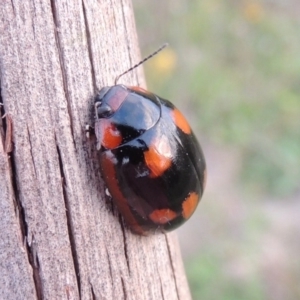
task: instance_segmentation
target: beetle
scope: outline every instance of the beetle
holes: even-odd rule
[[[98,158],[103,178],[113,201],[116,205],[127,225],[134,233],[145,235],[153,233],[170,231],[178,227],[191,217],[196,208],[204,190],[206,178],[206,164],[202,150],[188,122],[181,112],[170,102],[140,87],[117,84],[118,79],[163,49],[167,45],[163,46],[139,63],[117,77],[113,86],[103,87],[96,96],[94,100],[95,114],[95,133],[97,141]]]

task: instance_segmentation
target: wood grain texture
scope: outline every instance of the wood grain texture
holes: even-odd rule
[[[104,189],[96,158],[95,140],[87,140],[85,136],[85,124],[93,122],[93,96],[98,88],[108,85],[112,85],[116,76],[137,62],[140,58],[132,8],[130,0],[77,1],[33,0],[29,1],[3,0],[0,9],[0,75],[1,95],[5,110],[11,115],[13,122],[13,152],[8,156],[4,149],[5,131],[0,127],[0,224],[1,228],[0,251],[0,299],[191,299],[185,276],[176,234],[142,237],[134,235],[128,230],[109,199],[105,199]],[[121,78],[121,83],[144,86],[143,74],[140,68]]]

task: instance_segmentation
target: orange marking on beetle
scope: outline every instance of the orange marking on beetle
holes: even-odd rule
[[[100,156],[102,172],[107,186],[110,192],[112,197],[115,201],[114,202],[117,206],[120,212],[124,217],[128,226],[135,232],[139,234],[143,235],[145,234],[143,230],[139,225],[133,215],[128,205],[128,201],[127,200],[122,193],[119,186],[115,171],[115,164],[117,160],[111,152],[112,151],[106,151]]]
[[[183,210],[182,214],[185,219],[187,219],[192,215],[195,210],[197,206],[199,197],[197,193],[193,192],[192,193],[191,192],[187,198],[186,198],[182,204],[182,210]]]
[[[171,113],[173,120],[177,127],[181,129],[184,133],[189,134],[191,133],[191,129],[189,124],[186,119],[183,115],[179,110],[175,108],[175,109],[172,110]]]
[[[129,86],[128,88],[136,92],[140,92],[146,94],[150,94],[149,91],[146,90],[138,86]]]
[[[156,209],[158,210],[154,210],[149,216],[149,217],[154,223],[161,224],[165,224],[171,221],[177,217],[177,213],[169,209]]]
[[[163,135],[157,139],[155,139],[152,141],[148,150],[144,152],[145,163],[150,170],[150,177],[154,178],[160,176],[171,166],[172,162],[172,154],[170,145],[168,140],[166,136]]]
[[[122,136],[120,132],[112,122],[108,119],[102,119],[100,125],[101,126],[102,140],[101,142],[102,146],[106,148],[107,149],[113,149],[117,147],[121,144],[122,140]]]

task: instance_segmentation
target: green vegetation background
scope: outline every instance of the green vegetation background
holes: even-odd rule
[[[194,129],[203,145],[205,151],[215,147],[236,158],[237,174],[230,179],[235,185],[236,202],[226,200],[225,191],[222,209],[201,202],[200,206],[210,217],[209,223],[215,219],[219,227],[209,232],[219,241],[208,240],[197,246],[190,256],[185,256],[188,276],[194,299],[300,299],[300,262],[288,257],[299,253],[299,222],[291,222],[296,208],[300,214],[299,200],[300,196],[300,19],[300,3],[295,0],[280,1],[272,0],[250,1],[226,0],[209,0],[145,1],[133,0],[134,7],[141,48],[144,56],[152,52],[164,42],[169,42],[170,47],[145,64],[148,89],[170,100],[183,110],[193,124]],[[237,206],[248,213],[235,211],[234,224],[228,225],[232,220],[223,218],[223,214],[228,213],[226,204]],[[229,257],[239,257],[241,272],[230,273]],[[269,244],[271,248],[270,255],[278,254],[270,263],[270,268],[262,263]],[[213,201],[214,192],[209,192],[203,202]],[[238,238],[232,236],[236,226],[240,226]],[[245,216],[236,222],[236,213]],[[222,176],[229,176],[221,165]],[[279,220],[286,230],[278,227]],[[203,220],[198,222],[209,227]],[[209,189],[213,190],[214,186],[211,182]],[[278,238],[273,244],[269,240]],[[280,273],[271,274],[273,269]]]

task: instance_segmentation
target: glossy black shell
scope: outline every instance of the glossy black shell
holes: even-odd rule
[[[173,230],[185,222],[187,218],[183,203],[187,199],[192,195],[197,195],[197,200],[188,216],[194,211],[203,193],[205,183],[206,169],[205,160],[201,149],[192,131],[188,133],[185,132],[176,125],[171,113],[176,109],[172,103],[144,90],[117,85],[103,88],[95,99],[96,119],[95,129],[99,146],[99,160],[104,180],[113,199],[128,226],[136,233],[145,234],[152,232]],[[160,153],[170,159],[170,165],[160,174],[154,177],[144,155],[155,145],[160,149]],[[120,135],[121,141],[117,146],[109,150],[102,145],[103,133],[100,126],[103,120],[112,124]],[[115,111],[111,111],[109,104],[111,100],[122,95],[123,99]]]

